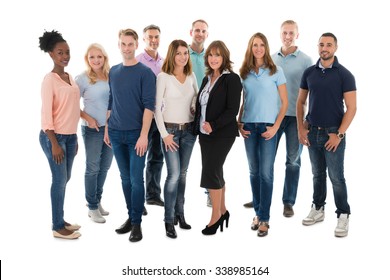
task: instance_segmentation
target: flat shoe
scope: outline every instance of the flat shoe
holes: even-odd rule
[[[57,238],[68,239],[76,239],[80,237],[81,235],[80,233],[75,231],[68,235],[64,235],[59,233],[60,232],[54,231],[53,232],[53,236]]]

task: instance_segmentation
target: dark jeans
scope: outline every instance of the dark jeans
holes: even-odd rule
[[[109,127],[108,130],[110,140],[112,145],[113,151],[120,173],[122,183],[122,187],[128,211],[128,216],[131,220],[132,224],[141,224],[145,197],[144,178],[145,156],[140,157],[136,153],[135,146],[140,134],[140,130],[116,130]]]
[[[336,151],[327,151],[324,146],[329,138],[328,133],[336,133],[338,128],[337,127],[321,128],[311,126],[309,131],[308,138],[310,145],[308,148],[312,168],[313,178],[313,186],[314,190],[313,195],[313,204],[318,208],[325,205],[325,202],[327,194],[327,169],[333,188],[333,192],[335,203],[337,209],[336,212],[338,216],[341,214],[350,214],[350,207],[347,201],[347,188],[344,176],[344,158],[346,143],[346,138],[342,139]]]
[[[154,119],[153,118],[151,125],[149,135],[149,139],[147,155],[147,161],[145,173],[146,196],[146,200],[157,198],[161,198],[161,185],[160,185],[162,169],[164,162],[164,157],[163,153],[161,149],[161,137]]]

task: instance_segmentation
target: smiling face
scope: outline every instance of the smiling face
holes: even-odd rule
[[[56,44],[53,50],[54,51],[49,52],[50,56],[52,59],[56,67],[64,68],[64,67],[68,66],[68,64],[70,60],[70,50],[68,44],[65,42],[60,42]]]
[[[265,54],[265,45],[262,39],[261,39],[257,37],[255,38],[254,38],[252,46],[252,52],[255,59],[263,59]]]
[[[209,54],[208,57],[208,63],[211,69],[212,69],[215,71],[219,71],[223,62],[223,58],[218,49],[212,49]]]
[[[158,29],[150,29],[145,32],[144,37],[143,39],[146,45],[145,48],[147,50],[157,51],[160,41],[160,33]]]
[[[190,34],[194,43],[195,43],[198,45],[203,45],[208,36],[208,25],[203,22],[197,21],[199,22],[196,22],[190,32]]]
[[[88,61],[89,64],[93,71],[97,72],[101,70],[103,68],[105,61],[105,57],[101,50],[94,48],[92,48],[88,53],[87,57]]]
[[[298,33],[297,26],[294,24],[284,24],[281,28],[280,37],[284,48],[288,49],[289,48],[295,46],[295,41],[298,37],[299,34]]]
[[[318,46],[318,50],[321,60],[325,60],[324,61],[328,60],[332,60],[337,49],[337,44],[334,38],[330,36],[322,36],[319,41]]]
[[[136,49],[138,48],[138,42],[133,36],[127,35],[121,35],[118,43],[120,51],[124,60],[130,60],[134,58],[135,56]]]
[[[188,48],[183,46],[179,46],[177,49],[174,60],[175,66],[176,67],[180,68],[184,68],[187,64],[189,59],[189,53]]]

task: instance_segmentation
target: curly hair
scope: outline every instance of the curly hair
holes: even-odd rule
[[[41,37],[39,37],[39,46],[42,51],[46,52],[50,52],[54,50],[56,44],[62,42],[66,42],[66,41],[62,36],[62,34],[55,30],[50,31],[50,32],[45,30],[45,31]]]

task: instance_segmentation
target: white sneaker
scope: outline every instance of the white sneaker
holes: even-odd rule
[[[318,222],[320,222],[324,220],[325,213],[324,212],[324,208],[323,206],[318,210],[317,211],[315,205],[313,205],[310,212],[308,216],[302,220],[302,224],[305,225],[312,225]]]
[[[109,215],[109,212],[104,209],[101,204],[100,202],[98,205],[98,208],[102,216],[106,216]]]
[[[100,209],[97,209],[93,210],[89,210],[88,215],[91,219],[93,221],[97,223],[105,223],[106,221],[105,219],[101,214],[99,210]]]
[[[336,237],[344,237],[348,235],[349,223],[349,221],[348,214],[340,214],[337,225],[334,232]]]

